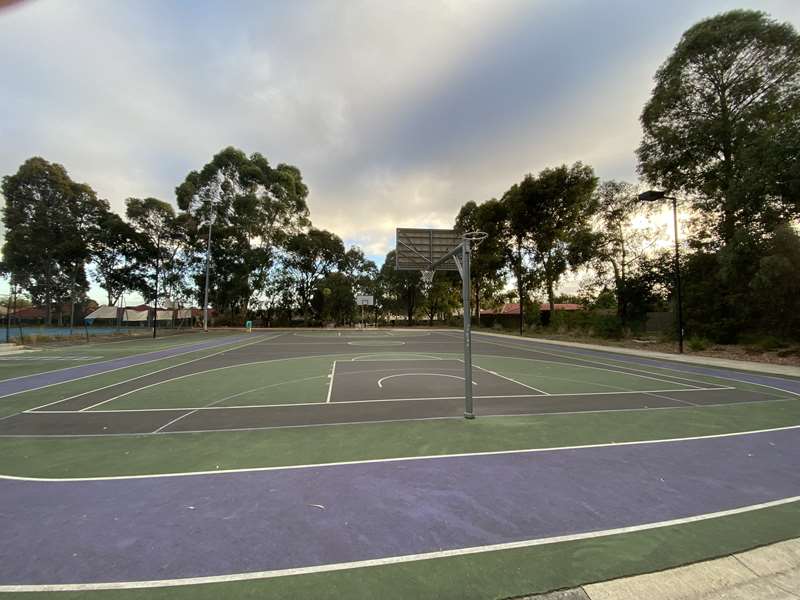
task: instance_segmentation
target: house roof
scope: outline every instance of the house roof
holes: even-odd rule
[[[491,309],[481,310],[481,314],[492,315],[519,315],[520,311],[520,307],[519,303],[507,303],[498,309]],[[581,305],[573,303],[555,303],[554,307],[556,311],[570,311],[581,310],[584,308]],[[540,311],[549,311],[550,307],[549,303],[541,303],[539,307]]]

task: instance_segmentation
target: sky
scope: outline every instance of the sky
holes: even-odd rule
[[[87,183],[121,213],[126,198],[153,196],[175,203],[174,190],[190,171],[203,167],[216,152],[229,145],[265,155],[272,164],[289,163],[299,167],[310,190],[308,201],[313,225],[336,232],[349,245],[358,245],[379,264],[393,245],[396,226],[451,227],[461,204],[498,197],[527,173],[579,160],[592,165],[600,178],[637,181],[635,151],[642,136],[638,116],[653,87],[652,77],[687,28],[699,20],[735,8],[756,8],[800,28],[800,0],[412,0],[264,1],[138,0],[27,0],[0,9],[0,66],[5,80],[0,92],[0,175],[13,174],[22,162],[35,154],[64,165],[74,180]]]

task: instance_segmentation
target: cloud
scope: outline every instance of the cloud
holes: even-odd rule
[[[751,6],[800,25],[800,7],[795,0],[713,0],[702,2],[471,0],[376,2],[372,0],[285,2],[121,2],[37,0],[0,12],[0,63],[6,83],[0,90],[0,173],[9,174],[33,154],[64,164],[76,180],[88,182],[119,211],[128,196],[154,196],[173,201],[174,189],[190,170],[201,168],[220,148],[231,145],[300,167],[311,191],[309,202],[313,221],[379,258],[392,247],[395,225],[450,226],[461,204],[496,197],[526,173],[564,162],[587,161],[604,178],[635,179],[634,150],[641,136],[637,116],[652,87],[652,75],[687,27],[699,19],[733,7]]]

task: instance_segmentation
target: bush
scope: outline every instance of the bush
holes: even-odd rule
[[[697,352],[706,350],[711,344],[710,340],[704,337],[698,336],[692,336],[687,340],[687,344],[690,350]]]

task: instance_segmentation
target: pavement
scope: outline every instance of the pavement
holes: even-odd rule
[[[585,585],[579,588],[526,597],[520,600],[759,600],[797,600],[800,596],[800,538],[797,538],[716,559],[658,572]]]

